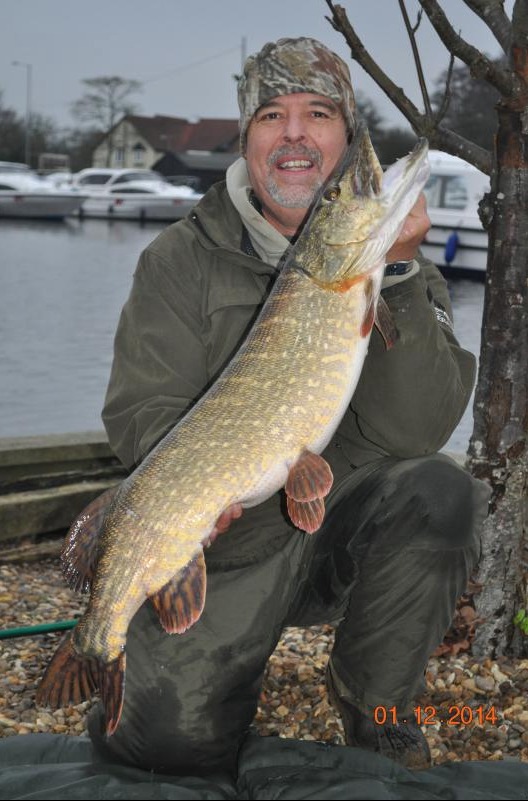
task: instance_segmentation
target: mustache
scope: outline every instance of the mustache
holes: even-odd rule
[[[320,167],[322,163],[322,156],[319,150],[302,145],[283,145],[275,150],[267,157],[267,166],[274,166],[279,159],[284,157],[291,156],[298,158],[305,158],[313,162],[316,166]]]

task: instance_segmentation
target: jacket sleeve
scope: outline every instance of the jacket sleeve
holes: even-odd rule
[[[376,328],[373,332],[362,374],[351,404],[353,414],[356,443],[358,434],[364,440],[363,447],[370,447],[376,452],[407,458],[435,452],[445,444],[456,427],[469,401],[475,380],[476,360],[472,354],[460,347],[452,331],[452,309],[446,282],[433,264],[421,258],[421,270],[407,280],[385,289],[382,294],[392,314],[399,332],[399,338],[393,348],[386,350],[383,340]]]
[[[168,263],[151,245],[140,257],[129,297],[122,311],[114,342],[114,358],[102,416],[111,447],[126,467],[131,468],[139,463],[151,449],[174,425],[201,393],[207,381],[206,356],[201,337],[201,292],[199,275],[189,275],[188,260],[181,258],[178,263]]]

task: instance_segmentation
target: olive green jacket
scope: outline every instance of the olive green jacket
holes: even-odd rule
[[[253,323],[276,277],[276,269],[242,250],[242,224],[223,183],[213,185],[189,217],[165,229],[141,255],[130,295],[122,312],[115,340],[115,355],[102,418],[113,450],[128,468],[136,466],[211,384],[230,360]],[[438,307],[451,316],[451,306],[446,284],[434,265],[422,260],[419,273],[382,291],[401,336],[394,347],[387,351],[378,330],[374,329],[360,381],[349,408],[325,454],[337,481],[354,467],[383,456],[413,457],[439,451],[454,430],[469,400],[475,377],[475,357],[460,347],[449,326],[438,321]]]

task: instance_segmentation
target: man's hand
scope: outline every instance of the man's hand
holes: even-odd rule
[[[391,263],[399,261],[410,261],[416,257],[418,249],[426,234],[430,228],[431,224],[427,211],[425,195],[422,192],[406,219],[400,235],[386,255],[386,263]]]

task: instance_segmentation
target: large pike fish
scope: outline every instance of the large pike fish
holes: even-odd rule
[[[37,702],[55,707],[80,702],[98,690],[104,703],[107,735],[113,734],[119,722],[124,697],[126,636],[130,620],[147,598],[152,602],[167,633],[183,633],[199,618],[205,602],[206,580],[203,547],[242,513],[242,508],[256,505],[284,487],[289,517],[300,530],[315,532],[324,518],[324,499],[334,481],[330,468],[320,454],[329,442],[350,401],[360,374],[374,323],[386,253],[398,235],[428,176],[427,146],[424,140],[383,174],[373,151],[366,127],[361,123],[341,162],[316,199],[304,229],[284,261],[276,283],[246,341],[212,387],[121,485],[106,510],[100,500],[83,512],[71,527],[63,555],[67,574],[75,587],[92,587],[86,612],[55,654],[38,689]]]

